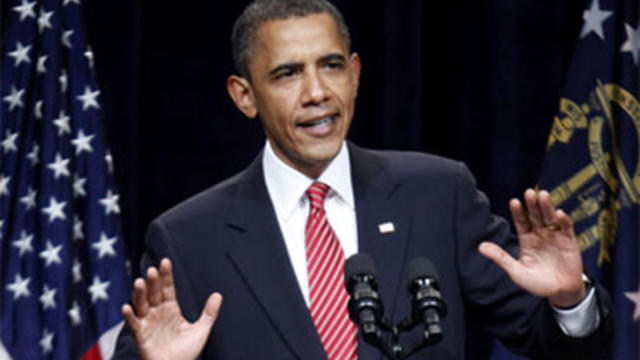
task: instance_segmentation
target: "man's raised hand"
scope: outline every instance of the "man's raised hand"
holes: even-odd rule
[[[137,278],[134,283],[133,303],[136,311],[128,304],[122,305],[122,313],[134,336],[141,355],[143,359],[195,359],[200,353],[204,347],[212,327],[218,315],[222,300],[221,294],[215,293],[209,296],[199,319],[194,323],[190,323],[183,317],[176,298],[171,261],[165,258],[161,262],[158,270],[151,266],[147,272],[147,279]]]
[[[526,209],[518,199],[512,199],[509,204],[519,241],[519,258],[515,259],[507,252],[494,243],[484,242],[480,244],[479,251],[502,268],[516,285],[533,294],[542,297],[546,297],[550,303],[558,307],[571,307],[580,302],[586,296],[586,289],[581,277],[583,268],[581,255],[571,218],[561,210],[556,210],[552,204],[550,194],[546,191],[537,192],[531,189],[527,189],[524,194]]]

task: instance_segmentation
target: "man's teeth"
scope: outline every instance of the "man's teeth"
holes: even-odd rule
[[[301,126],[307,127],[311,127],[318,128],[326,126],[331,122],[332,118],[333,117],[327,117],[305,123]]]

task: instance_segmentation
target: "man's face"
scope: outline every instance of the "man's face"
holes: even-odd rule
[[[263,122],[267,137],[279,158],[286,163],[311,177],[317,177],[337,154],[348,131],[353,114],[359,79],[360,63],[357,54],[349,55],[348,49],[340,34],[335,20],[329,14],[316,14],[308,16],[266,22],[258,28],[254,52],[249,68],[256,109]]]

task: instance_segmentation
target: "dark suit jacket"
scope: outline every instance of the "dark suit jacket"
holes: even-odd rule
[[[573,339],[565,336],[557,325],[545,300],[528,295],[516,287],[499,268],[478,253],[477,246],[483,240],[494,241],[513,252],[518,251],[506,221],[491,214],[486,196],[476,190],[474,179],[463,164],[421,153],[370,151],[349,144],[360,250],[373,256],[378,272],[379,289],[389,318],[395,323],[409,314],[404,266],[409,259],[426,255],[434,262],[439,272],[441,289],[449,311],[444,323],[444,341],[418,353],[411,359],[458,359],[473,358],[472,354],[465,354],[466,323],[472,318],[515,350],[536,358],[597,358],[611,334],[611,319],[607,294],[599,287],[597,293],[602,320],[599,330],[587,338]],[[326,359],[324,352],[297,283],[264,181],[260,155],[245,171],[167,211],[152,223],[147,235],[147,249],[142,266],[157,265],[161,257],[170,257],[173,262],[179,303],[186,318],[192,321],[197,319],[209,294],[217,290],[225,296],[220,315],[203,353],[205,359]],[[126,329],[120,337],[116,358],[125,358],[135,346],[129,333]],[[359,359],[380,359],[378,350],[359,340]],[[389,221],[395,225],[395,233],[380,234],[377,225]],[[407,343],[418,340],[421,333],[417,330],[403,337]]]

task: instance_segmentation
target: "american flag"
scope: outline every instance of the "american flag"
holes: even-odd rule
[[[0,86],[0,359],[93,359],[108,358],[113,349],[113,341],[122,323],[119,306],[129,298],[130,282],[126,269],[119,218],[121,211],[113,177],[113,164],[100,119],[101,107],[100,91],[95,77],[93,54],[84,36],[81,0],[13,0],[4,2],[8,8],[4,31]]]

